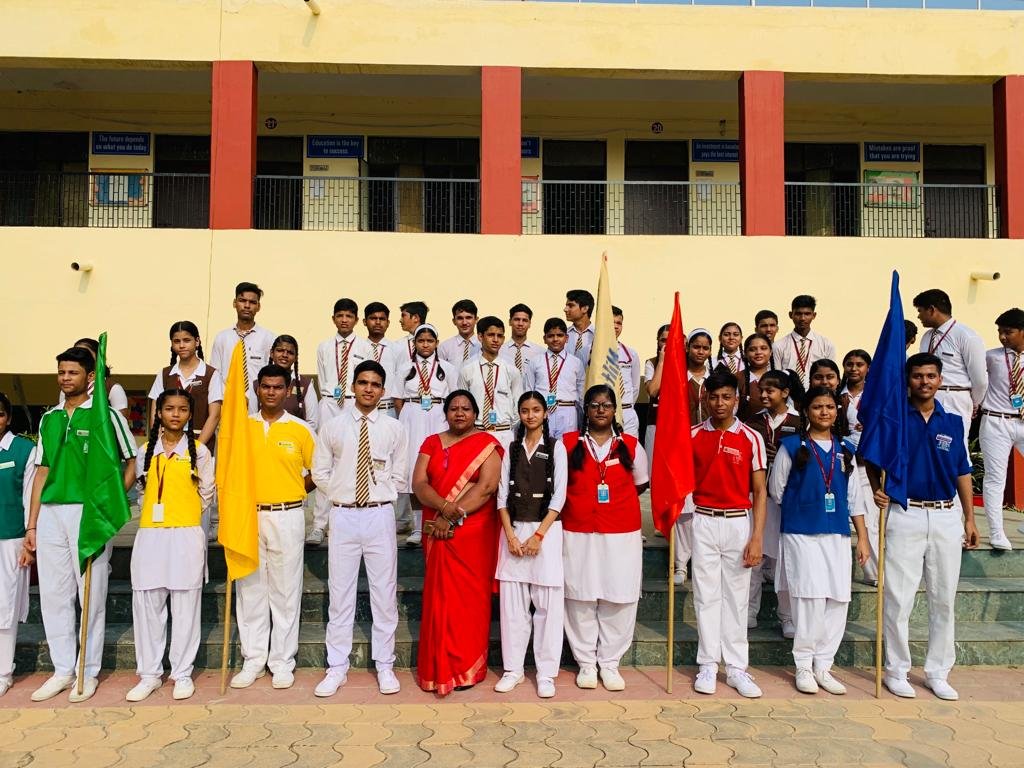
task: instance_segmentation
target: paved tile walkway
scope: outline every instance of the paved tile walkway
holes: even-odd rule
[[[663,669],[624,669],[628,687],[621,693],[577,690],[569,673],[560,675],[558,697],[544,701],[535,698],[531,679],[506,696],[493,693],[494,673],[481,685],[441,700],[417,690],[407,670],[399,674],[405,689],[397,696],[381,697],[369,672],[355,672],[337,697],[317,700],[311,694],[320,674],[300,669],[293,689],[275,692],[266,677],[248,690],[219,695],[217,672],[197,674],[197,694],[187,702],[172,702],[168,684],[142,704],[127,706],[122,697],[136,679],[129,672],[106,675],[95,698],[85,705],[69,705],[64,698],[33,705],[27,697],[44,676],[23,677],[0,702],[0,767],[128,766],[132,768],[209,766],[296,767],[422,766],[492,768],[627,766],[903,766],[910,768],[997,766],[1024,767],[1024,670],[1002,668],[957,669],[951,680],[962,692],[960,702],[941,702],[918,684],[918,700],[874,699],[871,671],[846,669],[838,673],[851,689],[846,697],[796,694],[789,669],[756,670],[765,698],[747,702],[722,684],[716,697],[698,696],[692,692],[692,672],[684,669],[674,676],[675,696],[665,694]]]

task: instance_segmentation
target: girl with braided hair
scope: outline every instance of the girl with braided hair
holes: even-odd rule
[[[567,459],[564,445],[549,433],[547,398],[538,391],[527,391],[518,400],[519,423],[508,451],[503,458],[497,500],[504,536],[499,542],[496,578],[500,583],[500,620],[504,674],[494,688],[501,693],[510,691],[524,679],[524,662],[531,629],[530,606],[535,607],[532,620],[538,696],[545,699],[554,696],[562,648],[564,605],[564,585],[561,523],[558,519],[564,502],[567,478]]]
[[[139,682],[125,697],[130,702],[142,701],[162,685],[163,659],[166,643],[167,601],[170,605],[172,624],[169,654],[175,699],[187,699],[195,692],[191,676],[200,638],[200,608],[202,588],[206,575],[206,535],[201,524],[202,512],[212,503],[214,492],[214,461],[208,448],[194,438],[192,431],[193,397],[187,389],[175,388],[164,390],[156,400],[156,416],[144,452],[140,452],[127,478],[132,483],[137,477],[143,489],[139,529],[133,546],[131,566],[134,635]]]

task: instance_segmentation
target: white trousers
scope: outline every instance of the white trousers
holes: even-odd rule
[[[372,656],[378,670],[392,669],[395,659],[395,636],[399,620],[397,601],[397,547],[395,518],[393,504],[362,509],[332,506],[328,556],[329,570],[329,616],[326,631],[327,665],[331,671],[348,672],[352,645],[357,596],[357,585],[360,562],[364,560],[369,586],[372,617]]]
[[[84,575],[79,571],[78,538],[83,505],[43,505],[37,521],[37,565],[39,577],[40,605],[46,638],[55,674],[66,676],[77,675],[76,658],[80,636],[76,619],[76,600],[81,603],[84,586]],[[97,677],[101,667],[105,628],[105,616],[111,547],[109,543],[94,559],[92,566],[87,643],[85,651],[85,677]]]
[[[1024,456],[1024,419],[1006,419],[982,415],[979,436],[985,470],[983,488],[984,509],[991,534],[1004,532],[1003,503],[1008,464],[1013,449]]]
[[[648,425],[645,430],[644,447],[649,462],[652,461],[656,435],[656,425]]]
[[[639,439],[639,418],[634,404],[634,408],[623,408],[623,431],[627,434]]]
[[[17,621],[10,628],[4,629],[0,629],[0,682],[5,682],[9,685],[13,678],[14,666],[14,658],[17,634]]]
[[[200,642],[200,618],[202,590],[171,590],[161,588],[148,590],[134,590],[132,598],[134,637],[137,662],[137,674],[142,678],[161,678],[163,673],[163,657],[167,642],[167,632],[168,600],[172,619],[169,658],[171,664],[170,679],[175,681],[191,677],[196,656]]]
[[[604,669],[616,669],[621,659],[632,643],[635,627],[637,603],[614,603],[602,600],[592,601],[579,601],[565,598],[565,633],[575,660],[581,668],[599,666]]]
[[[774,574],[777,566],[777,559],[765,557],[759,565],[750,568],[750,591],[748,603],[748,617],[755,620],[757,619],[760,609],[763,592],[763,587],[767,574]],[[778,580],[775,579],[777,602],[777,615],[781,622],[791,621],[793,617],[793,611],[789,590],[778,590]]]
[[[713,517],[695,513],[692,520],[693,544],[691,564],[692,584],[698,632],[697,663],[711,665],[723,661],[729,669],[745,670],[748,665],[747,614],[749,600],[750,574],[743,564],[743,553],[750,536],[749,516],[731,518]]]
[[[534,610],[532,621],[534,658],[538,677],[557,678],[560,665],[564,627],[564,589],[560,587],[543,586],[524,582],[501,581],[499,598],[500,606],[500,621],[503,667],[506,672],[522,672],[531,630],[530,608],[532,603]]]
[[[928,647],[924,669],[927,678],[945,680],[955,661],[954,630],[954,605],[960,569],[963,528],[958,510],[935,510],[915,508],[906,511],[890,503],[886,529],[884,630],[886,646],[886,675],[900,679],[905,678],[911,667],[908,626],[915,596],[923,575],[928,604],[929,622]]]
[[[674,527],[675,545],[675,572],[684,572],[691,558],[693,547],[693,528],[692,524],[693,512],[684,512],[678,517]]]
[[[246,669],[261,670],[268,665],[272,673],[294,670],[298,647],[299,621],[302,592],[304,541],[304,512],[302,506],[288,511],[258,511],[259,541],[259,567],[255,572],[236,582],[236,611],[240,643]]]
[[[558,405],[548,413],[548,420],[549,434],[554,438],[561,438],[564,434],[578,430],[578,413],[576,405]]]
[[[880,517],[878,507],[874,502],[873,495],[866,471],[863,465],[859,463],[856,468],[857,476],[860,486],[860,492],[857,502],[863,512],[863,520],[868,536],[868,542],[870,553],[868,562],[862,567],[865,578],[869,581],[878,581],[879,531]]]
[[[312,519],[312,527],[316,529],[325,530],[328,528],[329,516],[331,505],[330,499],[321,489],[317,488],[314,493],[314,503]]]
[[[793,644],[793,654],[795,665],[798,669],[811,669],[822,672],[830,670],[845,631],[849,603],[836,601],[830,598],[796,598],[791,599],[795,629]]]
[[[938,390],[935,396],[945,410],[961,417],[964,427],[964,443],[969,453],[969,442],[968,437],[970,430],[974,406],[971,393],[967,391],[960,391]]]

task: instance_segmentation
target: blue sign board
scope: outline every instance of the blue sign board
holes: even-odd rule
[[[864,162],[892,162],[915,163],[920,162],[921,143],[913,142],[864,142]]]
[[[540,158],[540,137],[534,136],[523,136],[521,139],[521,158]]]
[[[362,159],[364,151],[364,137],[360,135],[308,135],[306,143],[306,154],[308,158],[347,158]]]
[[[693,139],[692,144],[692,162],[739,162],[739,142],[735,140],[716,139],[712,140],[705,140]]]
[[[151,133],[121,132],[93,132],[91,136],[92,140],[92,155],[122,155],[145,156],[150,154]]]

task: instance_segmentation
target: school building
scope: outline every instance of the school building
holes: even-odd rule
[[[791,296],[808,291],[819,298],[818,326],[841,349],[874,345],[888,298],[889,272],[900,269],[908,318],[913,294],[940,286],[953,296],[955,314],[996,345],[994,317],[1021,300],[1024,251],[1024,4],[960,8],[778,7],[671,3],[504,2],[497,0],[318,0],[319,14],[301,0],[211,0],[63,3],[4,0],[0,28],[0,253],[4,254],[0,385],[18,405],[53,403],[53,356],[80,336],[110,332],[110,362],[130,393],[141,394],[167,359],[166,331],[174,320],[192,319],[207,338],[233,322],[232,286],[251,279],[267,290],[259,323],[301,340],[303,368],[313,373],[314,344],[334,333],[328,316],[337,297],[384,301],[392,307],[394,336],[400,302],[424,298],[442,330],[454,299],[472,296],[484,312],[501,315],[521,300],[535,309],[535,338],[546,316],[560,315],[566,288],[596,286],[599,255],[608,251],[613,299],[627,312],[624,339],[648,357],[678,289],[686,327],[736,320],[749,332],[755,310],[772,307],[784,318]]]

